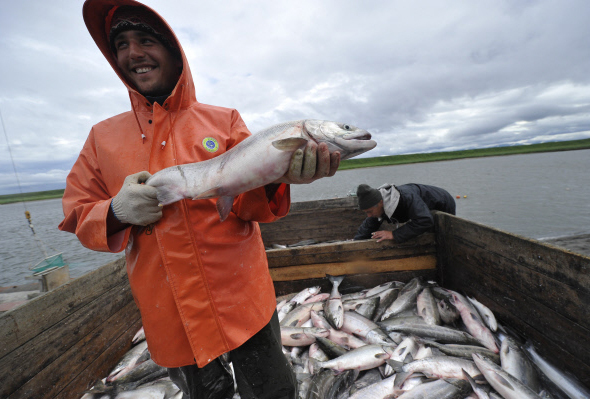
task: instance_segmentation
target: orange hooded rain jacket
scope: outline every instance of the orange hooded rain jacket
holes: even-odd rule
[[[232,213],[221,223],[213,200],[183,200],[164,207],[162,219],[150,230],[136,225],[107,238],[106,221],[111,200],[119,191],[126,176],[144,170],[154,173],[167,167],[206,160],[219,155],[248,137],[250,133],[236,110],[206,105],[197,102],[189,65],[177,39],[165,21],[151,9],[131,0],[87,0],[83,9],[84,19],[91,35],[106,58],[128,88],[132,110],[103,121],[93,127],[81,152],[67,179],[67,185],[63,199],[64,219],[58,228],[76,234],[83,245],[92,250],[118,252],[125,249],[128,276],[133,294],[140,311],[151,356],[157,364],[169,368],[195,364],[202,367],[220,355],[238,347],[268,323],[276,307],[275,294],[259,229],[258,222],[272,222],[287,214],[290,206],[289,186],[282,184],[270,202],[263,187],[240,195],[235,200]],[[124,79],[109,46],[108,35],[113,8],[119,5],[134,5],[152,11],[170,31],[182,54],[183,71],[175,88],[163,105],[151,104]]]

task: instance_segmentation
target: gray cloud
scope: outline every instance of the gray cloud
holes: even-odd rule
[[[302,118],[326,118],[354,124],[372,132],[379,146],[364,156],[440,151],[585,138],[590,137],[590,42],[587,25],[590,15],[590,4],[584,0],[478,1],[461,0],[446,4],[434,0],[357,2],[341,1],[258,2],[255,8],[242,1],[161,2],[147,1],[175,28],[189,59],[199,101],[238,109],[253,132],[275,123]],[[0,7],[0,50],[5,61],[0,66],[0,106],[21,180],[29,192],[50,185],[61,186],[93,123],[130,109],[126,90],[89,37],[81,16],[81,3],[62,0],[51,2],[23,0],[19,2],[4,2]],[[4,137],[0,139],[0,194],[15,192],[15,181]]]

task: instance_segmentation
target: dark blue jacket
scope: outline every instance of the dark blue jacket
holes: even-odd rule
[[[353,240],[367,239],[371,238],[371,234],[379,229],[383,221],[390,223],[407,223],[393,231],[393,236],[396,242],[401,243],[406,241],[432,229],[434,225],[434,220],[430,210],[436,210],[446,212],[454,215],[456,210],[455,199],[445,190],[438,187],[427,185],[410,183],[394,187],[400,192],[399,202],[391,218],[384,214],[381,219],[373,217],[365,218]]]

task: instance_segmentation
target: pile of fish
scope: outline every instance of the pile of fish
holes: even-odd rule
[[[477,399],[590,398],[590,393],[573,378],[557,369],[538,355],[530,343],[525,344],[507,328],[498,325],[492,311],[476,300],[418,278],[405,283],[394,281],[353,293],[341,295],[338,289],[344,277],[328,276],[332,284],[331,293],[320,293],[320,287],[309,287],[298,293],[278,299],[278,311],[285,354],[295,369],[299,384],[299,397],[309,399],[383,399],[387,398],[414,399],[422,398],[453,399]]]
[[[167,369],[154,363],[149,352],[142,327],[136,334],[132,341],[133,346],[120,360],[107,377],[101,380],[83,395],[81,399],[182,399],[183,392],[169,379]]]
[[[418,278],[405,283],[393,281],[375,287],[341,295],[339,289],[344,277],[327,276],[333,285],[330,293],[322,293],[319,286],[306,288],[300,292],[278,298],[277,310],[281,326],[281,336],[286,357],[292,364],[299,383],[298,396],[303,399],[422,399],[426,398],[447,399],[547,399],[590,398],[590,392],[574,378],[562,372],[538,355],[530,343],[525,343],[507,327],[498,325],[493,313],[477,300]],[[182,399],[182,393],[168,377],[166,369],[155,364],[151,359],[141,328],[133,339],[133,346],[108,375],[84,395],[81,399]]]

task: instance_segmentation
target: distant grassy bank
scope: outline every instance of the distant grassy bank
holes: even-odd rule
[[[24,201],[32,201],[59,198],[63,197],[64,189],[60,189],[58,190],[51,190],[47,191],[33,192],[18,194],[0,195],[0,204],[5,204]]]
[[[399,155],[354,159],[342,161],[339,170],[343,170],[359,168],[417,163],[480,157],[498,156],[545,152],[564,151],[573,150],[590,149],[590,139],[579,140],[515,146],[497,147],[490,148],[458,151]],[[20,194],[0,195],[0,204],[5,204],[23,201],[32,201],[59,198],[63,196],[64,189],[47,191],[35,192]]]
[[[458,151],[414,154],[398,155],[368,158],[353,159],[342,161],[339,170],[353,169],[358,168],[393,165],[450,160],[480,157],[498,156],[533,153],[590,149],[590,139],[579,140],[514,146],[496,147],[490,148]]]

